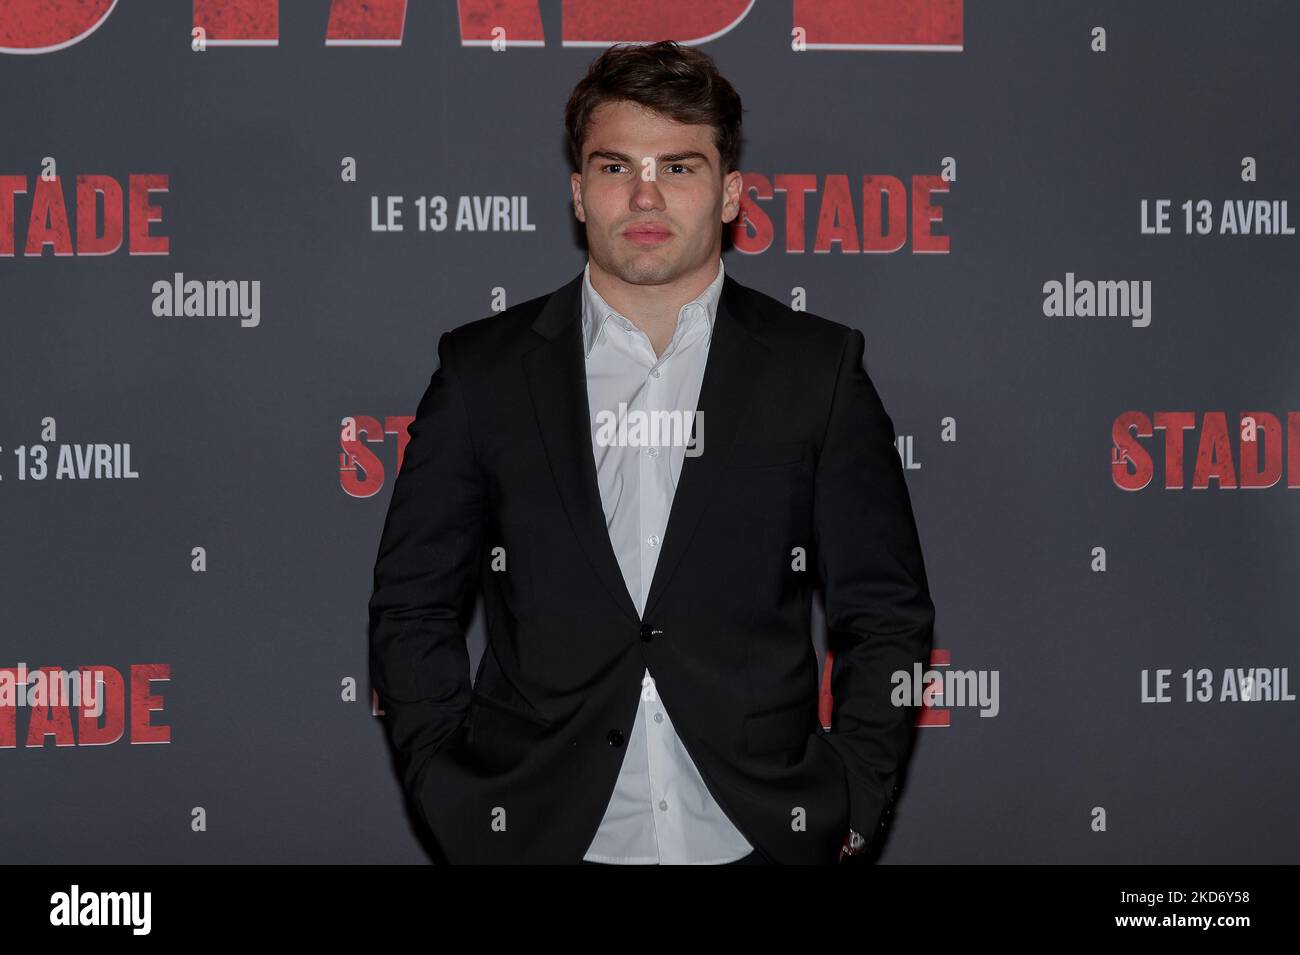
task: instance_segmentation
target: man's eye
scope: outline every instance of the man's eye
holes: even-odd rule
[[[672,163],[664,167],[669,170],[675,170],[680,169],[686,174],[691,174],[695,171],[685,163]],[[601,171],[608,172],[611,170],[627,168],[623,163],[608,163],[601,166]]]

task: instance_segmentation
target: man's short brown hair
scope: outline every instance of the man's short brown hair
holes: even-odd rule
[[[699,50],[669,40],[648,44],[617,44],[607,49],[589,66],[587,73],[574,89],[565,108],[565,123],[574,170],[582,173],[582,150],[593,113],[602,103],[625,100],[653,110],[681,123],[714,126],[714,143],[721,157],[721,176],[738,168],[742,106],[738,93],[720,73],[711,57]]]

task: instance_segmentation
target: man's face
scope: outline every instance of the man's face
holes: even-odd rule
[[[738,213],[742,177],[738,171],[722,177],[719,154],[713,142],[713,128],[706,125],[684,125],[626,100],[603,104],[595,110],[583,148],[583,171],[570,176],[576,216],[586,225],[589,255],[596,266],[632,285],[664,285],[698,271],[717,272],[712,266],[720,255],[722,223],[732,221]]]

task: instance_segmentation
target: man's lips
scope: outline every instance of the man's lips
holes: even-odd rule
[[[656,244],[666,240],[672,236],[672,232],[665,227],[651,226],[633,227],[627,230],[623,234],[627,239],[638,244]]]

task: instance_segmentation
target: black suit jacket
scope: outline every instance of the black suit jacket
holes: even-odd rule
[[[716,801],[761,855],[777,863],[833,863],[849,825],[869,839],[885,824],[912,741],[916,709],[891,705],[891,673],[928,662],[935,616],[891,420],[862,365],[864,338],[859,331],[790,307],[725,277],[700,394],[703,454],[685,458],[644,614],[639,618],[609,541],[596,478],[581,332],[582,273],[556,291],[444,333],[437,344],[440,363],[420,400],[381,535],[369,608],[370,669],[405,789],[447,862],[579,863],[597,831],[620,771],[647,667],[680,737]],[[818,665],[810,634],[811,599],[819,580],[824,590],[836,709],[830,734],[817,724]],[[485,597],[487,644],[471,686],[465,631],[480,586]]]

